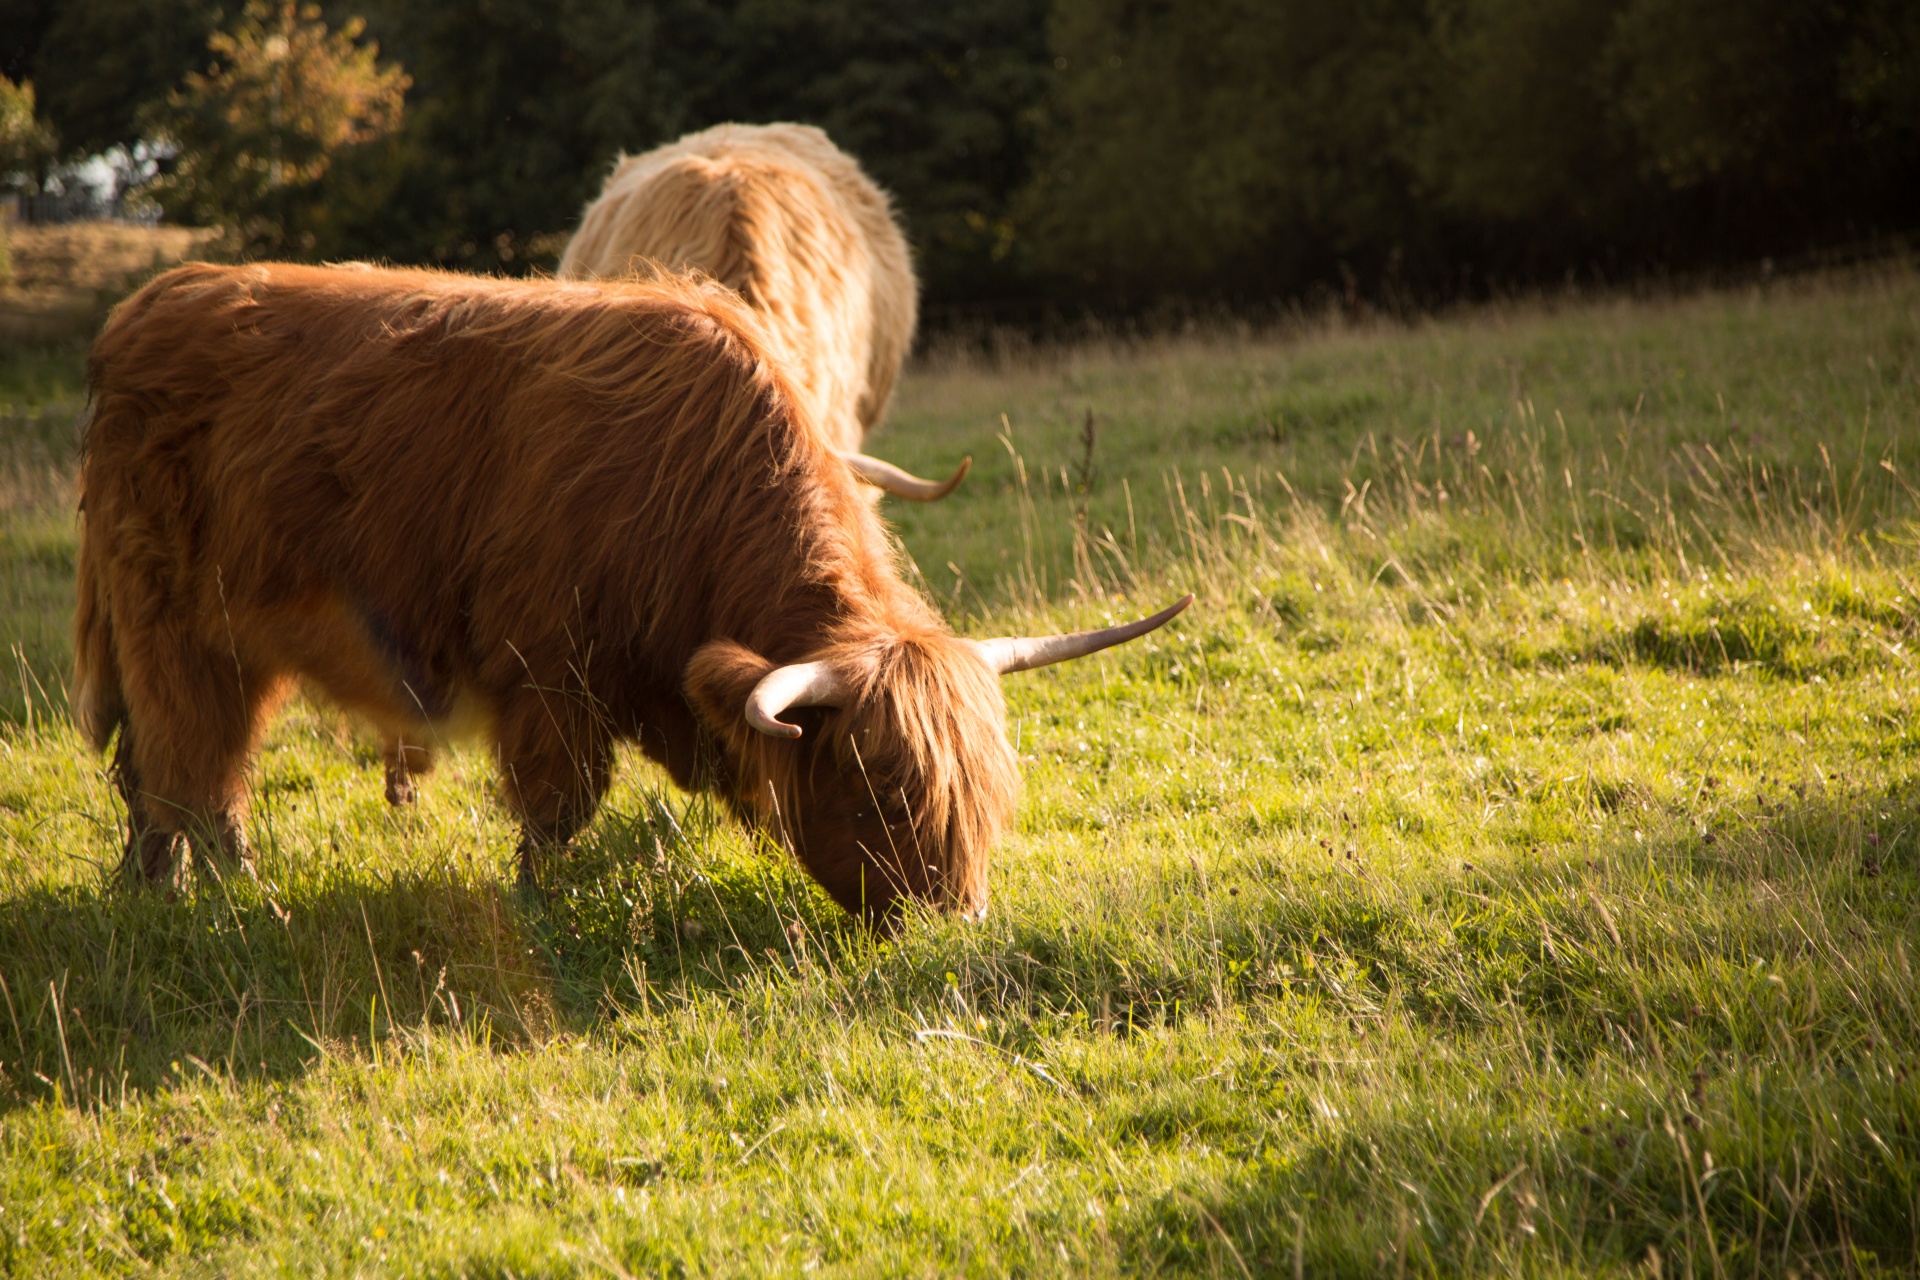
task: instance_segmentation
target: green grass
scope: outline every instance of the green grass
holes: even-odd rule
[[[1920,742],[1920,506],[1908,484],[1920,433],[1920,273],[1902,264],[1738,294],[1510,307],[1393,329],[1323,326],[931,359],[908,380],[877,450],[927,472],[970,450],[977,472],[946,505],[892,508],[925,587],[975,633],[1117,619],[1194,589],[1196,609],[1149,641],[1007,683],[1027,795],[997,858],[985,925],[916,917],[891,941],[853,926],[786,861],[634,758],[543,908],[508,892],[512,837],[480,751],[454,753],[408,815],[383,805],[375,752],[332,712],[299,707],[276,727],[254,784],[259,884],[203,885],[173,901],[106,888],[118,815],[101,770],[65,723],[61,687],[73,539],[65,456],[79,364],[70,353],[7,369],[4,630],[18,656],[0,676],[0,1268],[13,1273],[301,1273],[438,1276],[961,1273],[1913,1275],[1920,1262]]]

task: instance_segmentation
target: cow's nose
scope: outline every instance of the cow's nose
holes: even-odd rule
[[[961,919],[971,923],[982,923],[988,916],[988,903],[984,897],[974,905],[960,913]]]

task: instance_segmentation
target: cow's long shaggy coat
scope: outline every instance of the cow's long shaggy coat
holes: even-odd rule
[[[634,739],[683,786],[718,785],[747,817],[782,835],[821,884],[849,909],[880,913],[902,892],[962,911],[985,906],[987,853],[1014,804],[1018,782],[997,677],[898,576],[883,527],[765,352],[757,319],[724,289],[678,280],[586,287],[367,268],[187,265],[159,277],[115,310],[91,355],[92,419],[85,444],[74,704],[78,723],[101,750],[120,730],[119,775],[131,809],[128,867],[153,879],[171,874],[182,834],[211,853],[243,856],[244,773],[267,716],[300,677],[408,741],[430,741],[462,721],[483,727],[495,744],[506,796],[524,825],[523,863],[588,822],[607,786],[615,740]],[[742,719],[749,690],[775,663],[827,658],[858,693],[845,709],[796,709],[803,738],[769,739]]]
[[[642,258],[676,271],[693,267],[737,290],[764,318],[767,334],[788,365],[796,389],[835,447],[853,451],[882,417],[913,338],[918,294],[909,251],[884,192],[820,130],[811,126],[722,124],[618,163],[563,254],[558,273],[564,279],[620,277]]]

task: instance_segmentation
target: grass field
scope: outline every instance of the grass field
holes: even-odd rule
[[[0,355],[0,641],[0,1269],[9,1273],[474,1275],[1013,1274],[1915,1276],[1920,1259],[1920,749],[1920,491],[1920,272],[1898,264],[1738,293],[1513,305],[1400,328],[1335,325],[935,356],[910,376],[875,450],[927,472],[971,451],[974,477],[945,505],[893,509],[914,570],[959,626],[980,634],[1133,615],[1192,589],[1196,608],[1150,641],[1007,682],[1027,793],[993,870],[993,913],[977,927],[917,916],[891,941],[852,925],[788,863],[633,757],[544,907],[510,892],[511,834],[479,751],[454,754],[410,814],[386,809],[375,750],[330,711],[301,707],[278,723],[254,779],[259,884],[205,884],[173,901],[109,886],[119,816],[101,769],[65,721],[62,687],[73,553],[71,456],[78,348]]]
[[[0,225],[0,350],[16,344],[85,340],[114,297],[157,268],[180,261],[208,244],[212,234],[203,230],[109,222],[78,222],[52,225]]]

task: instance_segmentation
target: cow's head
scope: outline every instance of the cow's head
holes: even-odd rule
[[[1137,637],[1162,625],[1191,603],[1190,596],[1151,617],[1131,624],[1069,635],[974,641],[940,631],[850,638],[828,644],[805,661],[780,667],[733,641],[709,642],[694,655],[685,682],[695,709],[724,752],[732,798],[745,812],[791,845],[807,870],[846,908],[869,918],[888,918],[907,897],[976,919],[986,912],[988,855],[1014,809],[1019,781],[1014,753],[1007,739],[1000,675],[1078,657]]]

